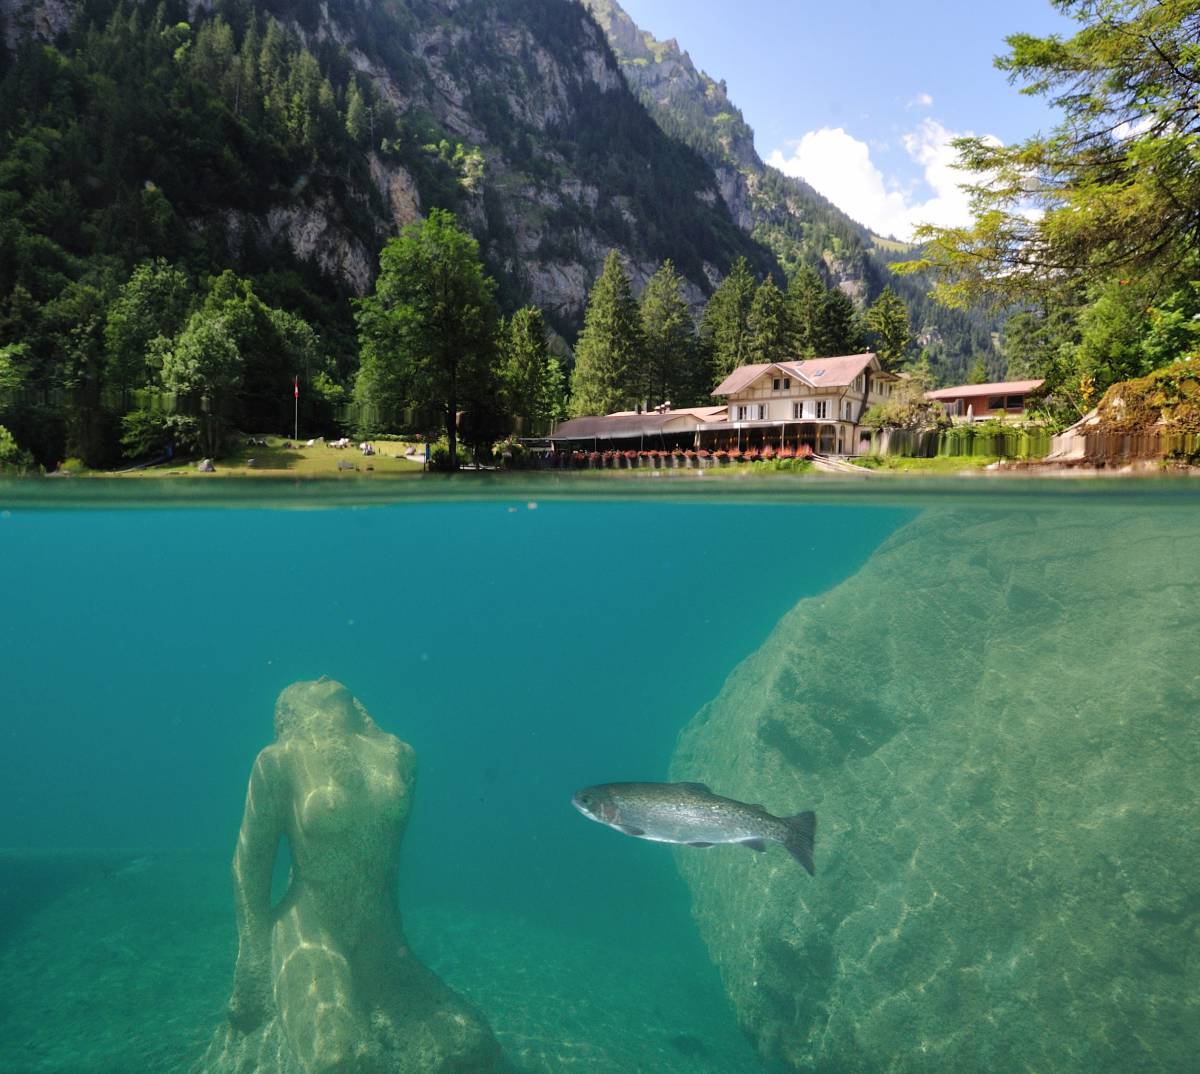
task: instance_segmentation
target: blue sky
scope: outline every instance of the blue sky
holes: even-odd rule
[[[1013,142],[1052,125],[1055,117],[1040,99],[1024,97],[991,62],[1006,49],[1003,38],[1014,32],[1071,34],[1074,24],[1058,15],[1047,0],[908,0],[903,4],[878,0],[736,0],[618,0],[633,19],[660,39],[675,37],[697,65],[727,83],[730,96],[756,132],[756,145],[764,160],[803,177],[852,216],[879,231],[907,238],[913,224],[926,220],[943,225],[966,222],[966,205],[947,143],[950,136],[971,133]]]

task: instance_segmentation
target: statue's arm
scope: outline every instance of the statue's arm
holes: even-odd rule
[[[286,797],[286,781],[277,752],[269,746],[259,754],[251,773],[243,817],[233,864],[236,915],[239,943],[233,991],[229,1006],[230,1021],[239,1029],[249,1032],[265,1019],[269,1010],[272,992],[271,961],[271,887],[274,862],[283,832],[283,808]]]

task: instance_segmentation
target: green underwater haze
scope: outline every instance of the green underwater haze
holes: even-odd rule
[[[1183,1071],[1200,1048],[1200,870],[1194,851],[1200,759],[1200,496],[1186,483],[952,483],[861,488],[778,481],[702,493],[696,482],[584,490],[558,484],[467,486],[458,482],[330,500],[289,485],[205,492],[139,486],[136,510],[109,486],[0,485],[0,644],[0,1074],[127,1074],[194,1070],[225,1017],[237,948],[230,866],[252,762],[271,740],[274,699],[289,684],[328,675],[349,687],[382,730],[412,745],[419,775],[400,858],[399,902],[411,950],[488,1022],[514,1071],[663,1072]],[[780,849],[675,849],[624,837],[580,817],[570,795],[590,783],[690,779],[779,815],[816,810],[815,878]]]

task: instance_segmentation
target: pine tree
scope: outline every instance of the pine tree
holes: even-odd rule
[[[501,373],[510,413],[522,421],[523,431],[527,436],[541,430],[557,417],[556,403],[561,394],[561,370],[549,353],[543,314],[538,308],[530,306],[518,310],[509,321],[501,325]]]
[[[691,405],[708,386],[697,377],[697,352],[695,328],[691,313],[682,293],[683,280],[668,259],[648,282],[641,299],[641,315],[645,346],[649,404],[653,407],[669,400],[675,406]]]
[[[755,294],[747,322],[751,334],[750,351],[750,361],[757,363],[769,363],[793,358],[793,342],[794,336],[786,296],[779,288],[772,277],[768,275],[759,286]]]
[[[867,327],[877,336],[876,351],[883,369],[892,372],[898,371],[904,364],[912,338],[911,326],[906,306],[890,286],[885,288],[876,301],[867,312],[865,320]]]
[[[795,354],[802,357],[823,356],[822,316],[826,297],[826,289],[817,272],[805,264],[794,274],[790,282],[787,297],[793,334],[792,350]]]
[[[710,380],[714,386],[734,370],[750,361],[751,334],[748,323],[755,292],[755,282],[746,258],[738,258],[729,273],[709,299],[701,325],[701,339],[711,371]]]
[[[604,414],[623,409],[631,409],[645,400],[644,370],[641,363],[643,345],[640,313],[619,254],[614,250],[609,253],[602,272],[591,290],[583,330],[576,346],[576,364],[572,380],[571,413],[576,416]]]
[[[348,135],[355,144],[362,145],[368,133],[368,116],[364,99],[359,89],[357,81],[352,79],[348,93],[345,124]]]
[[[823,305],[820,319],[822,356],[835,356],[859,353],[864,345],[862,327],[858,313],[851,299],[839,288],[833,288],[827,292]]]

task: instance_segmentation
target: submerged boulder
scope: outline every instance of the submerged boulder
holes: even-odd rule
[[[1152,509],[927,511],[884,545],[859,573],[830,592],[801,602],[681,733],[671,778],[704,781],[720,794],[764,804],[771,812],[817,811],[816,878],[810,878],[784,853],[753,854],[734,849],[678,852],[700,928],[744,1026],[765,1056],[812,1072],[1007,1071],[1171,1072],[1189,1068],[1200,1048],[1200,870],[1194,844],[1200,813],[1195,781],[1200,770],[1200,511],[1169,502]]]

